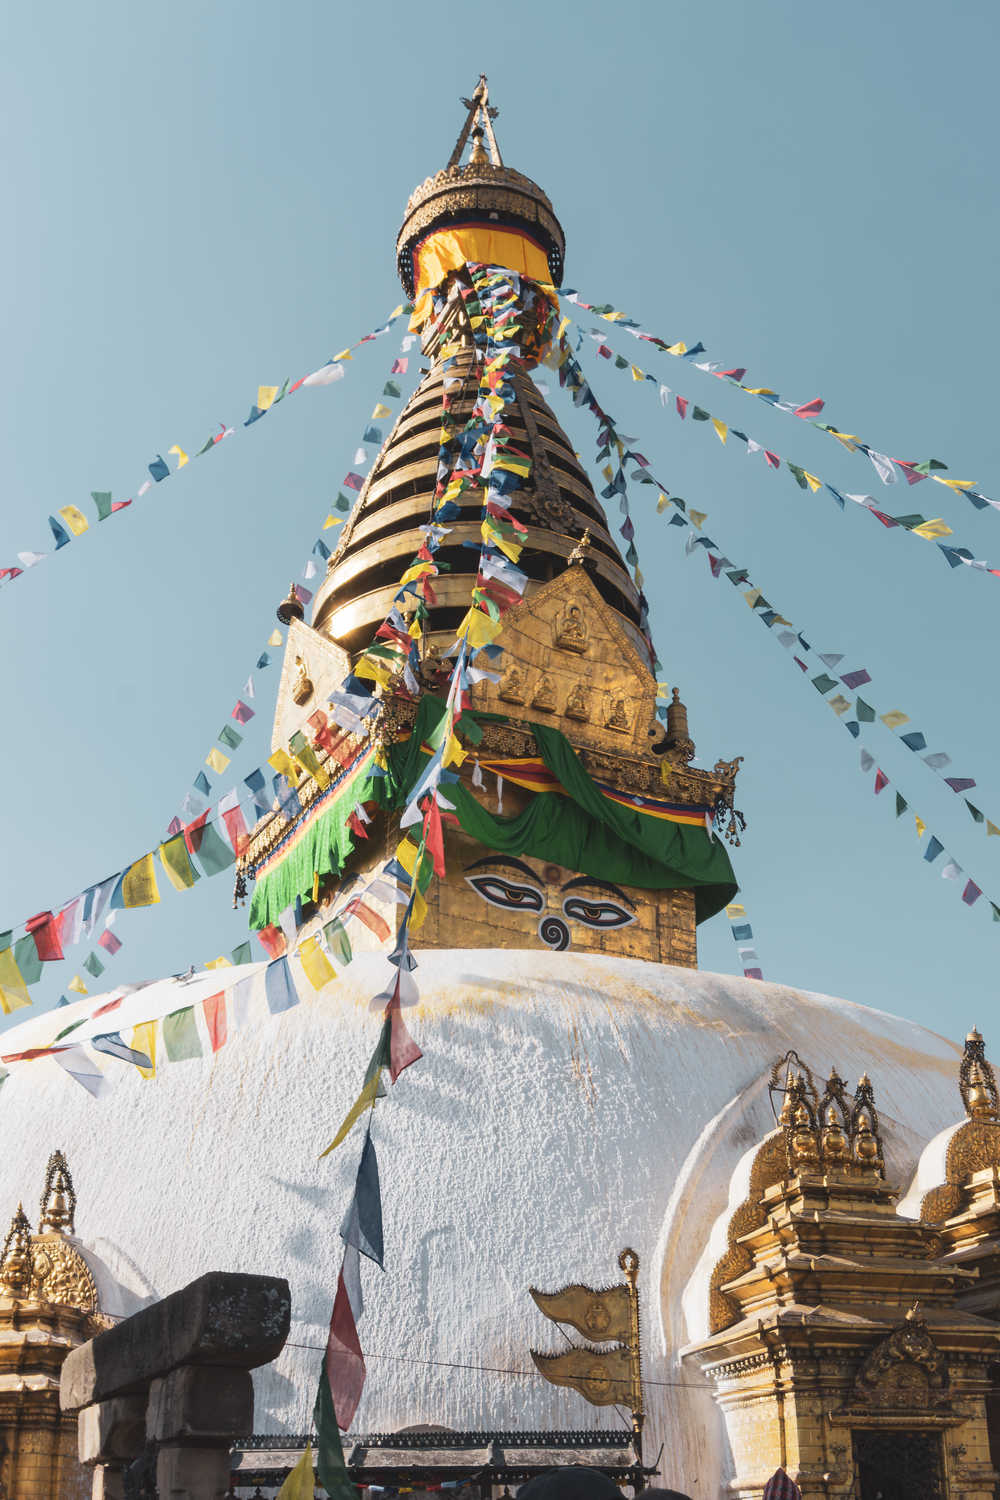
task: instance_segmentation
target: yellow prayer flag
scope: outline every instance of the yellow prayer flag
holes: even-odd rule
[[[171,454],[176,454],[178,457],[177,470],[189,462],[189,455],[182,450],[179,445],[174,444],[167,450]]]
[[[314,990],[321,990],[336,977],[336,971],[324,952],[318,935],[314,935],[298,948],[297,955],[302,965],[303,970]]]
[[[213,771],[220,775],[223,773],[230,762],[230,758],[225,756],[217,747],[213,747],[208,756],[206,757],[205,762]]]
[[[611,482],[613,478],[613,470],[610,464],[602,465],[601,472],[604,478]]]
[[[68,505],[59,509],[58,514],[63,519],[70,530],[76,537],[90,528],[87,518],[79,508],[73,505]]]
[[[564,334],[571,321],[568,317],[563,317],[559,325],[556,340],[557,342],[561,342]]]
[[[841,694],[837,694],[832,698],[827,701],[832,710],[840,717],[851,709],[851,704],[849,700]]]
[[[341,524],[343,518],[334,516],[331,512],[327,517],[323,524],[322,530],[329,529]]]
[[[656,685],[657,696],[664,696],[670,692],[670,684],[666,682],[657,682]]]
[[[130,908],[158,904],[160,900],[156,878],[153,852],[150,852],[137,861],[125,872],[122,882],[122,901],[125,908]]]
[[[765,387],[757,388],[744,387],[743,387],[748,393],[762,395],[776,395],[777,393],[770,389]]]
[[[11,1013],[14,1009],[29,1006],[31,1001],[25,982],[16,963],[12,949],[6,949],[0,953],[0,1004],[5,1014]]]
[[[461,765],[467,757],[467,753],[463,748],[453,732],[449,737],[444,753],[443,763],[446,767],[452,764]]]
[[[856,451],[856,447],[857,439],[856,435],[851,435],[834,431],[832,429],[828,429],[835,438],[850,452]]]
[[[371,1079],[366,1083],[330,1145],[320,1155],[320,1160],[330,1153],[346,1138],[354,1124],[365,1110],[374,1105],[381,1077],[380,1067]]]
[[[399,304],[390,315],[390,321],[392,321],[403,313],[405,304]]]
[[[132,1028],[129,1046],[134,1050],[142,1053],[150,1059],[151,1064],[150,1068],[137,1065],[139,1071],[143,1078],[154,1078],[156,1071],[156,1044],[157,1022],[154,1020],[141,1023]]]
[[[273,403],[277,394],[279,386],[266,386],[262,385],[258,387],[256,404],[259,409],[263,411],[268,410]]]
[[[231,960],[223,955],[213,960],[205,963],[204,968],[207,970],[215,970],[227,967],[232,966]]]
[[[762,591],[758,588],[754,588],[745,592],[743,596],[751,609],[755,608],[762,595]]]
[[[314,1476],[311,1443],[307,1441],[306,1447],[299,1460],[287,1476],[275,1500],[313,1500],[314,1492]]]
[[[384,662],[367,657],[363,657],[354,667],[354,675],[360,678],[374,682],[383,687],[387,686],[392,676],[392,671]]]
[[[925,539],[934,539],[953,534],[951,529],[942,518],[935,518],[927,521],[920,525],[913,528],[914,533]]]
[[[689,509],[688,513],[691,521],[696,528],[700,530],[704,522],[707,518],[707,514],[693,509]]]
[[[333,361],[350,360],[352,356],[350,348],[348,348],[333,356]]]
[[[746,917],[746,912],[745,907],[739,903],[733,903],[726,906],[726,914],[729,919],[737,917]]]
[[[68,990],[74,993],[85,995],[88,993],[87,989],[81,977],[77,973],[67,986]]]
[[[822,487],[822,481],[807,471],[803,470],[803,474],[812,492],[815,493],[818,489]]]
[[[427,915],[428,905],[423,895],[418,889],[414,889],[412,896],[411,915],[409,925],[410,931],[418,931],[422,926]]]
[[[935,474],[930,476],[939,482],[957,491],[963,491],[975,487],[977,481],[963,481],[952,479],[944,479],[939,475]]]
[[[502,628],[502,622],[492,620],[489,615],[477,609],[469,609],[458,630],[459,637],[466,635],[470,647],[477,649],[492,643]]]
[[[726,444],[728,432],[728,424],[721,420],[713,417],[711,420],[713,426],[722,444]]]
[[[412,877],[413,875],[419,851],[417,846],[411,838],[407,837],[398,844],[396,851],[395,858],[402,866],[405,871]]]
[[[657,512],[659,513],[663,511],[663,510],[669,502],[669,497],[665,494],[661,492],[658,497],[657,506]]]
[[[988,819],[986,820],[987,836],[1000,835],[1000,829]]]
[[[378,420],[387,418],[392,415],[391,408],[379,401],[371,414],[371,420]]]
[[[633,380],[638,382],[645,380],[645,372],[632,364],[631,371]]]
[[[791,622],[779,614],[775,618],[772,622],[772,625],[777,624],[787,626],[791,626]]]
[[[686,353],[687,347],[684,342],[679,342],[668,347],[667,352],[673,355],[681,356]]]
[[[625,315],[622,311],[614,310],[612,312],[600,315],[607,321],[616,322],[624,319]]]
[[[269,638],[267,644],[273,647],[280,647],[283,643],[283,638],[279,630],[275,629]]]
[[[910,721],[908,715],[898,710],[894,710],[880,716],[882,722],[890,729],[894,729]]]
[[[285,749],[278,749],[268,759],[268,763],[277,773],[285,776],[293,785],[297,784],[297,775],[294,763]]]
[[[922,819],[917,815],[915,815],[915,824],[918,838],[922,837],[926,830],[926,826]]]

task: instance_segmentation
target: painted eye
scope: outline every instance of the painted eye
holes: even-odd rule
[[[544,904],[543,894],[537,888],[512,881],[495,874],[478,874],[465,877],[472,888],[488,903],[506,910],[522,910],[536,913],[542,911]]]
[[[610,900],[589,900],[576,896],[570,896],[563,901],[563,911],[567,918],[579,921],[589,927],[597,929],[616,929],[637,921],[636,914]]]

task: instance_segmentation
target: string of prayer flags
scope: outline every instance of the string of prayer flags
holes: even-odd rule
[[[740,903],[732,903],[725,908],[743,968],[744,977],[760,980],[764,978],[760,963],[759,955],[753,945],[754,937],[752,927],[747,918],[745,906]]]
[[[301,388],[330,384],[344,375],[344,361],[350,359],[354,349],[381,336],[392,327],[399,317],[413,310],[408,303],[395,309],[387,320],[336,356],[320,369],[292,383],[286,380],[282,386],[258,386],[256,401],[243,426],[248,427],[272,410],[287,396]],[[168,447],[168,456],[176,460],[173,470],[160,452],[147,466],[150,477],[141,484],[134,497],[113,502],[110,492],[91,492],[98,523],[132,505],[134,498],[141,498],[156,484],[161,483],[190,463],[192,456],[176,443]],[[75,505],[66,505],[48,519],[56,552],[92,528],[85,512]],[[19,566],[0,566],[0,586],[11,582],[52,554],[26,551],[18,554]],[[234,434],[235,427],[220,424],[220,430],[209,437],[192,455],[198,459],[213,450],[224,439]]]
[[[974,556],[967,548],[947,544],[941,539],[952,534],[952,529],[940,518],[928,518],[918,513],[891,515],[883,511],[871,495],[841,491],[817,476],[768,449],[744,432],[730,425],[726,433],[743,441],[748,454],[763,453],[768,467],[774,469],[787,468],[801,490],[828,492],[842,511],[847,499],[868,512],[886,529],[900,529],[937,545],[950,569],[964,565],[976,570],[1000,578],[1000,568]],[[684,420],[691,402],[685,397],[679,396],[666,385],[659,383],[660,403],[666,408],[672,398],[676,413]],[[716,421],[707,410],[696,406],[692,414],[695,420]],[[658,384],[657,377],[644,371],[638,371],[642,378]],[[626,361],[614,361],[616,367],[631,368]],[[983,502],[1000,506],[1000,502],[987,501]],[[608,491],[604,491],[605,498],[610,498]]]
[[[859,451],[867,457],[884,485],[897,483],[900,473],[910,487],[929,478],[965,496],[978,509],[989,507],[1000,511],[1000,503],[979,492],[974,481],[943,478],[948,466],[939,459],[909,460],[892,458],[871,446],[856,435],[844,432],[819,418],[825,404],[821,397],[800,403],[782,399],[779,393],[765,386],[752,387],[744,383],[745,367],[724,368],[722,364],[696,360],[695,356],[707,352],[701,341],[690,347],[679,341],[668,342],[642,329],[638,323],[606,305],[607,309],[586,303],[573,291],[563,291],[562,296],[575,305],[620,326],[633,337],[651,344],[661,351],[694,364],[696,368],[739,388],[775,409],[791,415],[827,433],[849,452]],[[940,522],[928,522],[929,526],[944,525]]]

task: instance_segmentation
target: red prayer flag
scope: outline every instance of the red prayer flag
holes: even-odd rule
[[[39,960],[43,962],[63,959],[61,940],[62,913],[56,918],[50,910],[35,915],[25,923],[26,930],[33,936]]]
[[[688,405],[689,404],[687,399],[680,396],[676,396],[676,406],[678,413],[683,420],[685,418]]]
[[[204,1015],[213,1053],[218,1051],[227,1042],[227,1023],[225,994],[220,992],[206,998],[203,1003]]]
[[[363,477],[353,472],[349,472],[345,477],[343,481],[343,487],[357,491],[360,491],[364,482]]]
[[[352,831],[356,837],[367,840],[368,836],[363,822],[356,811],[352,811],[348,819],[348,826]]]
[[[112,956],[116,954],[122,946],[121,940],[109,929],[105,929],[98,940],[98,944],[108,952]]]
[[[421,1058],[423,1054],[411,1036],[402,1017],[399,996],[399,981],[397,977],[394,995],[387,1008],[387,1013],[390,1020],[390,1074],[393,1085],[403,1070]]]
[[[435,873],[442,879],[446,873],[441,815],[436,798],[432,796],[424,821],[424,833],[426,849],[432,856]]]
[[[874,793],[877,795],[889,784],[889,779],[881,769],[877,769],[874,786]]]
[[[825,406],[825,402],[819,398],[814,399],[814,400],[804,404],[795,409],[795,415],[801,418],[806,419],[814,416],[818,416]]]
[[[970,879],[967,884],[963,892],[962,899],[965,904],[972,906],[978,900],[982,893],[981,889]]]
[[[324,1361],[328,1383],[338,1425],[344,1431],[348,1430],[354,1417],[364,1385],[366,1371],[355,1322],[343,1276],[341,1271],[332,1315]]]
[[[254,710],[241,700],[238,700],[232,712],[231,717],[242,725],[247,723],[254,715]]]
[[[280,928],[270,925],[257,932],[258,939],[272,960],[284,955],[287,947],[286,940]]]
[[[92,1013],[91,1019],[95,1019],[105,1014],[118,1008],[122,1004],[123,995],[111,1001],[100,1007]]]
[[[232,847],[237,854],[241,853],[248,839],[248,833],[242,811],[238,804],[232,807],[223,808],[221,802],[219,807]]]
[[[201,844],[206,822],[209,815],[209,809],[184,826],[183,831],[186,845],[189,853],[197,853]]]
[[[766,460],[769,466],[773,468],[780,468],[780,460],[779,456],[769,450],[764,450]]]
[[[390,928],[388,924],[379,913],[369,906],[359,897],[354,897],[349,901],[341,914],[341,920],[350,916],[356,916],[380,941],[384,941],[390,936]]]
[[[746,367],[738,367],[729,370],[716,372],[717,378],[729,378],[741,382],[746,373]]]

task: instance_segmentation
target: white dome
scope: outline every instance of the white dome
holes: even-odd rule
[[[562,1338],[528,1297],[529,1285],[551,1291],[573,1280],[603,1286],[620,1279],[616,1255],[628,1244],[640,1252],[648,1459],[664,1444],[663,1482],[713,1500],[730,1468],[722,1425],[709,1392],[676,1351],[698,1334],[698,1279],[711,1271],[713,1222],[723,1213],[742,1158],[773,1126],[764,1082],[774,1060],[793,1046],[818,1073],[871,1074],[893,1177],[906,1182],[927,1139],[955,1118],[957,1047],[909,1021],[789,987],[605,956],[533,951],[429,951],[419,955],[420,1005],[405,1016],[424,1054],[377,1106],[373,1124],[385,1218],[386,1274],[364,1262],[365,1311],[360,1330],[369,1374],[354,1430],[387,1432],[424,1421],[462,1429],[582,1428],[620,1425],[614,1408],[592,1408],[573,1392],[546,1385],[531,1364],[528,1347],[557,1350]],[[318,1160],[357,1094],[380,1027],[368,1004],[387,980],[384,956],[362,955],[318,996],[299,975],[301,1005],[271,1017],[259,995],[246,1023],[216,1055],[163,1066],[153,1082],[126,1065],[101,1059],[116,1089],[93,1099],[51,1059],[15,1064],[0,1094],[0,1215],[41,1185],[49,1151],[66,1151],[78,1193],[77,1233],[99,1266],[103,1311],[123,1314],[211,1269],[284,1275],[293,1288],[290,1346],[258,1382],[257,1431],[307,1431],[340,1261],[339,1229],[358,1166],[361,1127],[329,1158]],[[88,1033],[199,1000],[221,986],[214,972],[182,988],[171,980],[129,999]],[[70,1021],[97,1008],[94,997],[10,1029],[0,1040],[4,1055],[47,1042]]]

